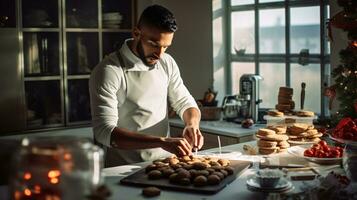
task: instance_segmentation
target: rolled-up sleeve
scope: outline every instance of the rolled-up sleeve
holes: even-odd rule
[[[93,130],[95,139],[102,144],[109,147],[110,143],[111,134],[113,130],[117,125],[118,119],[118,115],[117,104],[118,106],[117,94],[118,90],[121,86],[121,82],[118,73],[114,68],[116,66],[102,66],[98,65],[100,66],[95,67],[91,74],[89,82],[89,87],[91,104],[92,122]]]
[[[176,63],[173,58],[170,57],[169,68],[170,69],[169,76],[169,83],[168,94],[170,103],[176,113],[183,119],[183,114],[186,109],[193,107],[198,109],[199,110],[195,100],[194,99],[184,84],[182,78],[181,78],[179,69]]]

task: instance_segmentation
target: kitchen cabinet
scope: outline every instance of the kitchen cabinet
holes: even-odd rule
[[[9,87],[4,90],[10,97],[3,97],[0,105],[1,117],[8,120],[7,124],[19,124],[16,128],[6,127],[1,129],[2,133],[9,133],[19,131],[34,130],[63,127],[85,126],[90,124],[91,119],[88,86],[88,81],[91,71],[101,59],[121,45],[125,39],[130,37],[136,14],[136,0],[88,0],[84,2],[77,0],[0,0],[0,42],[6,46],[1,45],[1,58],[7,62],[1,64],[0,70],[8,73],[2,73],[3,78],[0,83]],[[16,112],[16,116],[8,113],[2,114],[11,108]],[[4,127],[1,123],[0,127]]]

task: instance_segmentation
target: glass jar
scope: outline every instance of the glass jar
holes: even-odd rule
[[[347,176],[351,181],[352,182],[357,183],[357,142],[356,144],[348,143],[350,144],[346,144],[346,145],[343,158],[343,167],[345,171]]]
[[[70,137],[55,137],[51,138],[34,138],[30,139],[26,138],[22,140],[21,146],[15,155],[14,164],[14,171],[10,179],[12,197],[16,200],[35,199],[37,200],[54,199],[68,200],[73,199],[85,199],[85,196],[90,194],[98,185],[102,183],[102,179],[101,170],[103,166],[103,151],[98,147],[92,144],[90,140]]]

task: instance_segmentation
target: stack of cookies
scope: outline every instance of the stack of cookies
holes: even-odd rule
[[[312,142],[316,143],[320,141],[320,137],[324,134],[317,132],[319,131],[313,127],[315,126],[311,125],[302,123],[295,123],[291,126],[287,128],[287,133],[289,138],[288,142],[291,144],[300,144],[308,142]]]
[[[295,103],[292,99],[293,93],[293,88],[287,87],[280,87],[279,89],[278,100],[278,104],[276,104],[276,109],[282,112],[286,112],[288,113],[292,111],[295,107]]]
[[[259,129],[257,133],[256,134],[257,139],[258,137],[257,144],[259,153],[265,155],[279,152],[283,152],[287,150],[288,147],[290,147],[289,143],[286,141],[290,138],[285,134],[286,132],[286,128],[282,127],[267,127],[269,128],[265,128]]]

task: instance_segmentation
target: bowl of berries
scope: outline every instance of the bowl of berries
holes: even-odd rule
[[[288,149],[289,153],[298,157],[302,157],[308,160],[309,161],[314,162],[319,164],[323,164],[327,165],[332,164],[338,164],[342,162],[342,158],[344,153],[344,149],[340,146],[336,146],[328,145],[326,141],[322,140],[319,143],[311,145],[308,145],[294,146]]]

